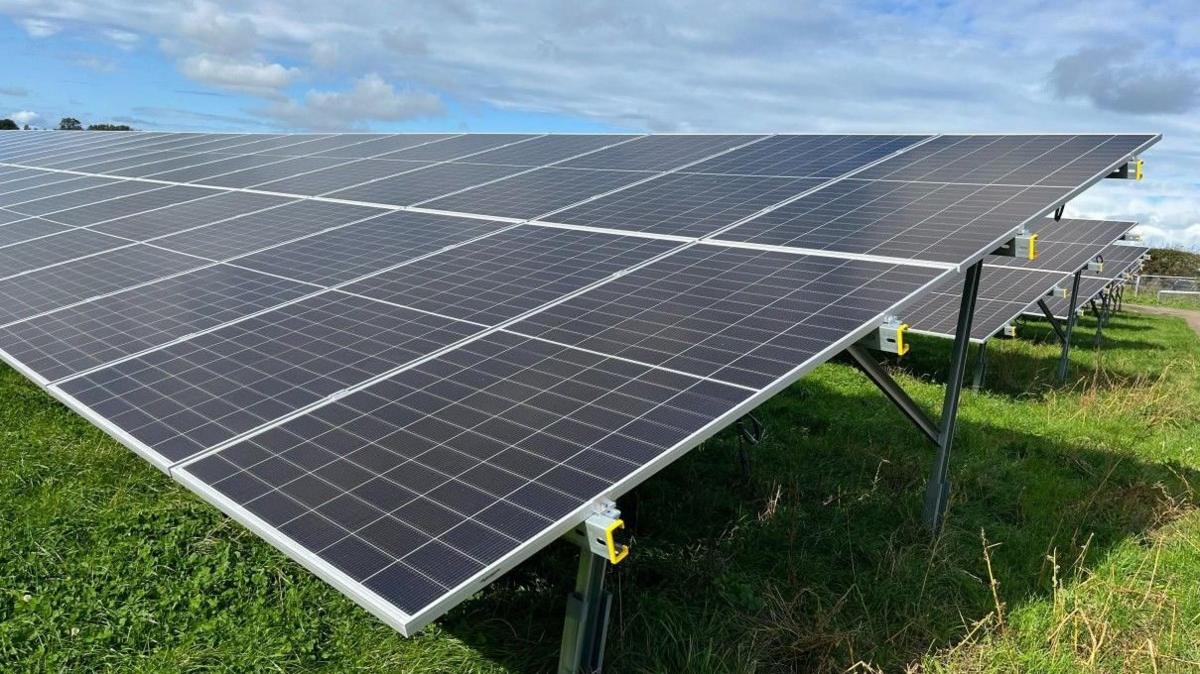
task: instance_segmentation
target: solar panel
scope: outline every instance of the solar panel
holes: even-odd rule
[[[674,242],[635,237],[620,237],[588,232],[523,226],[500,232],[457,248],[451,254],[437,255],[361,280],[346,287],[346,291],[438,314],[489,325],[496,325],[668,251],[677,246]]]
[[[702,237],[747,216],[818,186],[825,182],[819,179],[772,178],[675,173],[656,178],[589,201],[549,217],[554,222],[678,236]]]
[[[383,155],[403,149],[431,143],[441,142],[456,136],[445,134],[404,134],[400,135],[392,135],[347,146],[315,153],[315,156],[337,157],[348,159],[363,158]]]
[[[687,248],[518,322],[510,329],[522,334],[755,388],[765,387],[870,321],[882,321],[882,315],[943,275],[945,270],[704,245]]]
[[[69,264],[32,271],[0,280],[0,324],[6,324],[87,299],[204,265],[204,260],[142,245],[132,245],[74,261]]]
[[[215,260],[224,260],[328,229],[379,215],[384,211],[367,207],[327,202],[301,200],[155,239],[155,245],[179,252]]]
[[[549,213],[589,198],[653,176],[650,172],[614,171],[594,169],[574,169],[547,167],[505,178],[485,185],[421,203],[426,208],[471,213],[486,213],[493,216],[528,219]]]
[[[648,136],[563,163],[565,167],[633,170],[648,171],[662,171],[679,167],[746,144],[761,140],[765,136],[719,135],[695,136],[658,135]]]
[[[349,386],[359,384],[478,332],[478,326],[409,310],[334,291],[329,291],[191,338],[58,384],[58,389],[146,446],[148,455],[157,465],[166,466],[319,401]]]
[[[331,167],[344,162],[345,160],[321,157],[299,157],[295,158],[276,158],[277,162],[217,176],[196,180],[198,184],[210,185],[233,188],[246,188],[308,172]]]
[[[201,198],[214,196],[214,191],[184,186],[167,186],[97,203],[92,203],[53,212],[49,217],[56,222],[72,226],[86,226]]]
[[[688,168],[688,172],[785,177],[836,177],[888,156],[927,138],[926,136],[864,135],[832,136],[824,135],[777,135]]]
[[[1042,298],[1051,299],[1045,296],[1054,288],[1071,289],[1071,275],[1056,271],[1009,268],[985,265],[980,283],[970,338],[976,341],[985,341],[999,332]],[[912,332],[952,338],[955,334],[961,297],[961,278],[956,275],[936,285],[931,293],[915,301],[901,313],[900,318],[909,325]]]
[[[89,226],[90,229],[134,240],[143,241],[217,222],[230,218],[290,203],[294,200],[281,197],[248,193],[208,190],[209,196],[197,200],[100,222]]]
[[[256,189],[302,195],[322,195],[363,183],[430,166],[430,162],[417,162],[413,161],[364,159],[345,164],[300,175],[293,176],[256,185]]]
[[[53,196],[45,196],[39,199],[5,206],[10,210],[33,215],[45,215],[87,204],[95,204],[119,197],[127,196],[158,189],[162,186],[143,182],[123,181],[88,188]]]
[[[170,342],[173,340],[283,303],[313,291],[311,286],[238,268],[215,265],[83,303],[0,329],[0,348],[49,382]]]
[[[0,280],[0,356],[117,438],[408,635],[577,524],[598,498],[618,496],[922,297],[1017,231],[1158,139],[1138,136],[1005,137],[682,135],[645,136],[460,134],[263,136],[32,134],[0,155],[32,167],[61,162],[175,182],[255,185],[302,199],[148,182],[0,173],[0,221],[19,242],[0,248],[0,263],[24,271]],[[2,208],[8,202],[84,227],[38,235],[39,222]],[[361,207],[317,195],[393,206]],[[703,238],[730,227],[720,241]]]
[[[87,256],[121,246],[128,245],[128,241],[96,232],[83,229],[71,229],[60,233],[0,248],[0,278],[7,278],[17,274]]]
[[[1144,247],[1121,244],[1111,244],[1100,253],[1104,260],[1104,268],[1102,273],[1088,273],[1082,277],[1075,307],[1081,310],[1093,299],[1110,286],[1122,283],[1126,274],[1136,273],[1150,249]],[[1066,317],[1070,309],[1069,301],[1064,298],[1049,298],[1046,303],[1053,315],[1060,319]],[[1033,315],[1042,316],[1041,311],[1029,311]]]
[[[435,143],[430,143],[399,150],[380,156],[389,159],[444,161],[462,158],[495,148],[512,145],[517,145],[536,136],[525,134],[469,134],[446,139]]]
[[[237,265],[320,285],[338,284],[471,239],[510,225],[495,221],[406,212],[390,212],[380,216],[263,251],[237,260]]]
[[[734,408],[749,396],[748,391],[503,333],[494,333],[406,371],[266,433],[199,460],[179,471],[182,477],[222,503],[222,507],[262,531],[280,532],[275,539],[294,554],[306,554],[321,574],[370,602],[383,617],[410,634],[414,621],[428,621],[430,609],[459,587],[471,592],[482,585],[479,575],[506,555],[519,554],[528,540],[557,535],[556,524],[609,488],[631,478],[642,466],[665,459],[675,445],[700,433],[711,417]]]
[[[527,170],[521,167],[460,163],[435,164],[428,167],[337,191],[327,194],[332,198],[399,206],[406,206]]]
[[[0,248],[32,239],[43,237],[70,229],[69,227],[35,217],[27,217],[23,219],[15,219],[15,221],[0,225]]]
[[[1014,257],[996,257],[988,263],[1009,267],[1030,268],[1074,272],[1096,258],[1108,246],[1131,230],[1137,223],[1126,221],[1064,219],[1059,222],[1046,218],[1030,224],[1030,228],[1038,234],[1037,248],[1038,254],[1036,260]]]
[[[721,240],[944,262],[975,261],[982,256],[971,251],[993,251],[1023,225],[1051,210],[1158,140],[1151,136],[1095,136],[942,136],[865,169],[721,234]]]

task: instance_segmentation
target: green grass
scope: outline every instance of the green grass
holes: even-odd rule
[[[1125,296],[1125,302],[1129,304],[1137,304],[1153,306],[1160,306],[1195,310],[1200,309],[1200,296],[1190,296],[1166,295],[1160,299],[1156,292],[1144,291],[1138,295],[1133,294],[1132,290],[1128,290]]]
[[[1200,666],[1200,514],[1194,507],[1200,483],[1200,341],[1180,320],[1122,314],[1105,328],[1106,348],[1091,350],[1092,319],[1082,321],[1069,386],[1051,385],[1057,353],[1044,324],[1030,321],[1020,339],[994,341],[984,391],[965,394],[952,470],[953,492],[947,529],[934,539],[920,525],[920,505],[932,450],[858,372],[843,363],[828,364],[762,407],[769,438],[755,450],[751,479],[740,479],[732,433],[722,434],[648,481],[621,503],[634,531],[633,556],[610,575],[616,601],[609,648],[610,672],[1051,672],[1196,671]],[[4,368],[0,383],[0,671],[293,672],[527,672],[553,669],[575,552],[563,543],[549,547],[413,639],[404,639]],[[920,338],[896,374],[918,401],[936,410],[949,343]]]

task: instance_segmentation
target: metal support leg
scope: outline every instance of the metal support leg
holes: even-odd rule
[[[1080,280],[1082,273],[1082,268],[1074,274],[1066,325],[1062,337],[1062,349],[1057,372],[1057,380],[1060,385],[1065,381],[1067,375],[1072,332],[1077,320],[1076,312]]]
[[[956,422],[979,283],[982,270],[982,262],[978,262],[967,270],[963,286],[950,369],[946,384],[946,391],[941,413],[937,455],[927,488],[923,512],[923,518],[927,526],[935,532],[941,529],[948,500],[950,485],[948,476],[950,456],[956,427]]]
[[[1056,318],[1043,299],[1039,299],[1037,303],[1039,307],[1050,324],[1060,344],[1065,343],[1065,335],[1059,320]]]
[[[982,385],[986,373],[987,363],[987,341],[978,344],[977,357],[973,373],[972,388],[973,392],[978,392]]]
[[[1103,339],[1103,329],[1112,315],[1113,300],[1110,293],[1106,292],[1100,294],[1101,303],[1100,304],[1100,314],[1097,321],[1097,327],[1093,339],[1093,346],[1098,348],[1101,344]]]
[[[595,674],[601,672],[612,599],[611,593],[604,589],[605,575],[609,562],[596,554],[584,543],[581,549],[575,589],[568,597],[566,616],[558,669],[558,674]]]

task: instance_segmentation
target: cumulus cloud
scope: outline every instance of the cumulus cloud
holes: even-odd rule
[[[1058,59],[1049,74],[1049,82],[1054,92],[1061,98],[1083,98],[1099,108],[1126,113],[1185,113],[1200,104],[1200,72],[1184,64],[1154,63],[1143,60],[1130,61],[1111,49],[1088,48]]]
[[[269,63],[253,58],[245,61],[224,56],[204,54],[200,54],[186,58],[179,63],[180,71],[189,78],[215,87],[262,96],[277,96],[280,90],[292,84],[302,75],[298,68],[284,66],[278,63]]]
[[[30,36],[36,38],[43,38],[52,36],[61,31],[61,26],[57,23],[47,20],[39,18],[26,18],[17,22],[26,32]]]
[[[331,130],[357,128],[367,121],[396,121],[444,115],[444,106],[438,97],[428,93],[397,89],[377,74],[369,74],[358,79],[351,90],[345,92],[309,90],[302,102],[290,100],[275,104],[264,110],[266,114],[291,126],[302,128]]]
[[[21,125],[30,124],[40,118],[39,114],[35,112],[26,110],[22,110],[13,113],[9,115],[9,118]]]

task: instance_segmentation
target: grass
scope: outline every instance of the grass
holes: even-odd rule
[[[1129,304],[1137,304],[1153,306],[1160,306],[1196,310],[1200,309],[1200,296],[1165,295],[1160,299],[1155,291],[1144,291],[1140,294],[1135,295],[1130,289],[1125,296],[1125,302]]]
[[[634,531],[633,556],[609,576],[616,598],[609,650],[610,672],[1185,672],[1200,669],[1200,416],[1200,340],[1178,319],[1125,314],[1105,328],[1106,348],[1091,350],[1092,319],[1082,320],[1069,385],[1051,385],[1058,353],[1044,324],[1030,321],[1018,340],[998,340],[989,348],[990,372],[983,392],[965,394],[952,470],[953,490],[947,529],[934,539],[920,525],[920,505],[932,450],[854,368],[831,362],[762,407],[769,437],[753,451],[752,476],[741,480],[735,459],[736,438],[727,431],[648,481],[621,503]],[[293,672],[521,672],[553,669],[567,591],[576,555],[565,543],[549,547],[415,638],[405,640],[260,541],[189,494],[6,368],[0,382],[0,667],[1,671]],[[936,410],[949,346],[941,340],[918,339],[896,374],[918,401]]]

